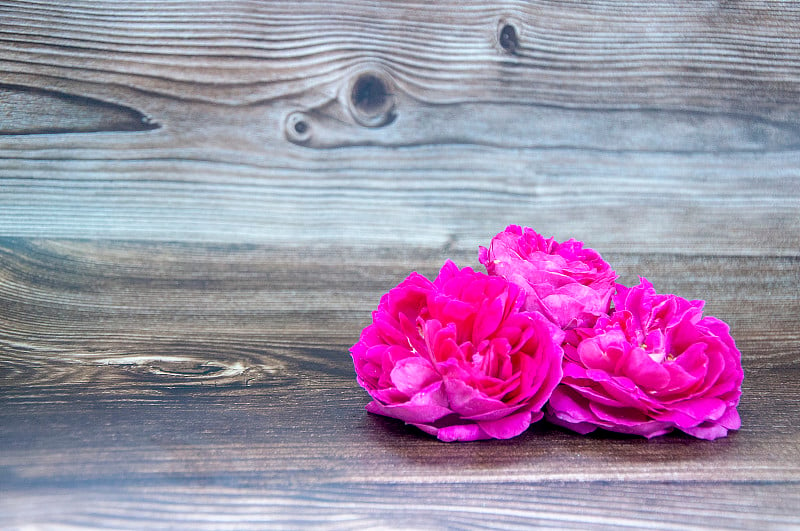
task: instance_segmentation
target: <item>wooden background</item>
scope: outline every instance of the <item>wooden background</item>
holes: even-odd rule
[[[0,528],[257,528],[494,527],[781,528],[800,526],[800,3],[715,1],[275,2],[0,1]],[[540,422],[516,440],[447,445],[394,421],[365,414],[366,394],[356,385],[348,352],[383,293],[414,270],[433,276],[446,257],[476,268],[477,248],[511,222],[563,239],[575,236],[601,252],[628,284],[643,274],[662,291],[708,300],[707,312],[728,321],[744,357],[743,429],[713,443],[675,434],[649,441],[605,433],[582,437]]]

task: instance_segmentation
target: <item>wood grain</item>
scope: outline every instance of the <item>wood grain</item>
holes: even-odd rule
[[[106,131],[144,131],[154,129],[159,126],[150,122],[148,118],[132,109],[89,98],[26,87],[0,84],[0,107],[6,110],[4,119],[0,124],[0,135],[62,134],[69,133],[84,133]]]
[[[523,223],[562,237],[581,237],[608,251],[638,251],[796,255],[800,246],[800,142],[800,9],[791,2],[680,2],[653,6],[651,2],[457,2],[382,4],[357,1],[305,2],[288,10],[284,3],[244,2],[198,3],[49,3],[19,1],[0,5],[0,68],[4,80],[26,94],[61,94],[127,109],[160,127],[144,132],[118,131],[109,117],[105,132],[0,137],[0,236],[283,243],[339,242],[343,244],[453,246],[469,249],[510,222]],[[39,105],[13,106],[13,131],[51,116],[46,101]],[[69,118],[82,115],[78,110],[61,109]]]
[[[2,526],[61,523],[83,527],[143,527],[230,528],[363,527],[390,526],[396,517],[419,528],[547,525],[661,527],[751,527],[760,521],[776,527],[799,524],[800,468],[797,422],[800,338],[793,324],[800,307],[800,260],[783,257],[713,257],[619,254],[608,256],[626,282],[644,273],[662,290],[709,298],[707,311],[729,322],[742,353],[746,376],[741,407],[743,429],[713,443],[676,435],[651,440],[605,434],[582,437],[542,423],[514,440],[445,445],[397,422],[365,413],[366,394],[356,385],[348,352],[381,294],[414,269],[432,275],[446,256],[442,250],[421,248],[363,250],[337,247],[286,247],[8,239],[0,242],[0,383],[3,405],[0,415]],[[447,252],[464,265],[475,264],[474,253]]]
[[[800,5],[794,2],[595,0],[380,2],[365,1],[64,1],[14,0],[0,3],[0,528],[234,529],[521,528],[800,528],[800,403]],[[348,352],[381,295],[413,270],[433,276],[445,258],[477,267],[476,248],[511,222],[563,239],[576,237],[604,254],[628,284],[645,275],[661,291],[708,300],[706,311],[729,322],[746,367],[740,432],[709,443],[677,434],[650,441],[604,433],[581,437],[542,423],[514,440],[445,445],[393,420],[367,415]]]
[[[96,527],[123,529],[146,527],[150,529],[357,529],[396,528],[427,529],[447,527],[463,529],[528,529],[532,526],[565,529],[716,529],[792,528],[797,522],[792,509],[800,502],[793,484],[774,483],[765,485],[692,483],[687,485],[665,482],[641,483],[581,483],[544,482],[531,484],[487,483],[485,491],[475,492],[475,484],[465,483],[445,487],[435,484],[412,485],[378,484],[364,486],[336,483],[310,488],[289,487],[278,489],[198,485],[194,487],[123,487],[111,495],[107,489],[79,490],[49,489],[25,496],[13,495],[0,501],[0,507],[15,509],[0,517],[0,523],[12,526],[32,522],[44,526],[60,523],[79,528]],[[92,505],[92,515],[88,516],[80,509]],[[21,511],[31,519],[9,517]],[[418,499],[425,500],[424,508],[416,505]]]

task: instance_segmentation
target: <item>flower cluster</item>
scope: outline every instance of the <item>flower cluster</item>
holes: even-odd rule
[[[351,349],[357,380],[373,399],[366,407],[370,412],[400,419],[446,442],[514,437],[545,416],[553,423],[583,434],[599,429],[652,437],[677,429],[701,439],[716,439],[741,426],[737,410],[743,376],[740,355],[724,321],[702,315],[703,301],[690,301],[671,294],[658,294],[645,278],[632,288],[616,283],[617,275],[597,252],[572,239],[562,243],[542,237],[531,229],[512,225],[479,250],[479,260],[486,268],[487,274],[446,262],[433,282],[415,272],[383,296],[357,343]]]

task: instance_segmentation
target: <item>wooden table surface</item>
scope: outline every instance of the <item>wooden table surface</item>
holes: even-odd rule
[[[800,527],[800,4],[793,2],[646,1],[340,2],[75,1],[0,1],[0,528],[240,529],[483,528],[496,527],[785,528]],[[712,443],[677,434],[651,440],[608,434],[580,436],[541,422],[514,440],[443,444],[400,422],[368,414],[348,353],[382,294],[414,270],[433,276],[446,258],[477,268],[477,248],[511,222],[560,238],[576,237],[602,253],[628,284],[645,275],[661,291],[707,300],[707,312],[728,322],[743,356],[742,429]]]

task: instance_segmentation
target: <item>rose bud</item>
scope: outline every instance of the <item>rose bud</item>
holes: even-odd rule
[[[399,419],[445,441],[467,441],[490,438],[505,439],[518,435],[543,416],[542,409],[561,377],[563,332],[540,315],[522,311],[523,294],[518,287],[499,277],[491,277],[468,268],[460,269],[449,260],[433,282],[415,272],[382,297],[371,324],[365,328],[351,351],[358,382],[374,399],[366,406],[369,412]]]
[[[607,313],[615,286],[616,274],[597,252],[572,239],[559,243],[552,238],[546,239],[531,229],[511,225],[492,239],[489,248],[480,247],[479,259],[490,275],[502,277],[520,286],[526,294],[524,310],[539,312],[563,329],[579,326],[591,326],[598,317]]]
[[[548,407],[548,418],[555,423],[581,433],[587,433],[599,428],[617,432],[653,437],[677,429],[698,438],[711,439],[725,436],[729,430],[741,427],[737,410],[743,377],[740,355],[725,323],[713,317],[702,317],[703,300],[690,301],[671,294],[657,294],[649,282],[642,277],[639,285],[631,288],[619,285],[613,299],[615,310],[611,316],[600,318],[593,328],[574,329],[568,332],[565,342],[564,375],[562,382],[553,394]]]

